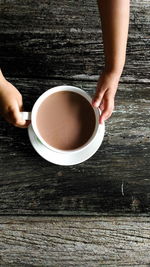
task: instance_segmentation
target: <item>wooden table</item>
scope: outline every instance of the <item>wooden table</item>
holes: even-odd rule
[[[13,127],[0,118],[0,186],[0,231],[0,266],[101,266],[105,265],[118,266],[150,266],[150,258],[149,254],[150,244],[149,220],[150,202],[150,118],[149,41],[149,18],[150,8],[148,0],[131,1],[131,12],[126,64],[119,84],[113,116],[106,123],[106,130],[104,140],[100,148],[93,157],[81,164],[67,167],[52,164],[41,158],[31,146],[26,130]],[[6,1],[0,0],[0,66],[7,79],[19,89],[23,96],[25,110],[30,110],[38,96],[48,89],[58,85],[73,85],[81,88],[92,96],[95,91],[97,80],[102,69],[104,61],[101,29],[97,1],[82,1],[65,0],[58,2],[53,0],[27,1],[20,0]]]

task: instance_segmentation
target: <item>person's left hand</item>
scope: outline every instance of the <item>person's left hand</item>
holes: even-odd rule
[[[95,107],[99,107],[102,112],[100,118],[99,123],[101,123],[101,124],[111,116],[114,109],[114,105],[115,95],[117,90],[119,79],[120,79],[120,75],[115,74],[117,73],[109,72],[105,72],[105,70],[99,78],[97,85],[96,92],[93,98],[92,105]]]

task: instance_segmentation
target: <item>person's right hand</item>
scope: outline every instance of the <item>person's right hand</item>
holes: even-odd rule
[[[20,93],[13,85],[4,78],[1,82],[0,80],[0,113],[6,120],[8,122],[14,125],[15,126],[22,128],[27,128],[30,122],[22,119],[21,112],[23,109],[22,95]]]
[[[111,116],[114,108],[114,104],[115,96],[117,89],[119,81],[120,75],[115,74],[117,73],[103,71],[98,80],[97,86],[96,90],[95,95],[92,102],[94,107],[99,107],[102,112],[99,121],[101,124]]]

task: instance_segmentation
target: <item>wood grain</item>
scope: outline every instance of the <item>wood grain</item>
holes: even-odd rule
[[[128,217],[122,217],[118,218],[114,217],[58,217],[53,218],[49,217],[16,217],[0,217],[0,224],[1,231],[0,238],[0,256],[1,266],[60,266],[95,266],[93,267],[102,266],[150,266],[150,256],[149,252],[150,248],[150,234],[149,230],[150,226],[150,219],[146,217],[141,218],[137,217],[132,218]]]
[[[148,214],[150,205],[149,179],[150,167],[150,152],[149,117],[150,113],[149,68],[149,16],[150,10],[148,0],[140,1],[131,1],[130,23],[126,65],[120,83],[116,99],[116,109],[111,119],[106,124],[106,131],[104,141],[98,152],[87,161],[77,166],[67,167],[57,166],[45,161],[34,151],[29,142],[27,131],[10,126],[1,118],[0,136],[1,140],[0,151],[1,162],[0,167],[0,214],[101,214],[105,213],[122,214]],[[10,81],[18,88],[23,95],[25,110],[30,110],[38,96],[47,89],[57,85],[66,84],[78,86],[93,95],[95,90],[98,77],[103,65],[103,49],[101,31],[97,2],[93,0],[88,2],[82,1],[64,0],[60,2],[45,0],[36,1],[10,0],[4,1],[0,0],[0,65]]]
[[[0,171],[0,214],[37,214],[41,215],[52,214],[82,214],[131,214],[138,213],[142,215],[149,212],[150,202],[150,196],[149,192],[150,186],[149,176],[150,170],[150,145],[149,122],[150,111],[149,107],[150,103],[150,89],[148,84],[130,84],[120,83],[116,99],[116,108],[111,120],[107,120],[105,137],[101,147],[93,157],[86,161],[78,165],[67,167],[60,166],[49,163],[40,157],[33,149],[30,144],[26,130],[13,127],[8,125],[5,121],[1,120],[0,136],[1,140],[0,153],[1,160]],[[87,92],[92,96],[96,86],[96,81],[49,80],[45,79],[23,79],[9,79],[21,92],[24,98],[25,110],[31,110],[33,103],[41,93],[50,88],[57,85],[68,84],[78,86]]]
[[[51,164],[40,157],[31,146],[26,130],[13,127],[0,118],[0,266],[18,267],[23,266],[85,266],[89,267],[104,266],[150,266],[150,221],[149,217],[150,207],[150,181],[149,177],[150,169],[150,99],[149,26],[150,6],[148,0],[131,0],[130,22],[126,63],[119,86],[116,98],[116,107],[112,117],[107,121],[104,140],[101,147],[93,157],[81,164],[67,167]],[[29,1],[19,0],[0,0],[0,67],[9,80],[19,89],[23,96],[25,110],[30,110],[40,94],[54,86],[66,84],[80,87],[92,96],[95,92],[96,84],[104,63],[102,36],[97,1],[71,0],[56,1],[52,0]],[[58,216],[59,215],[75,215],[73,216]]]
[[[99,12],[96,0],[87,1],[81,0],[76,1],[72,0],[65,0],[58,2],[52,0],[28,1],[18,0],[8,1],[0,0],[0,65],[5,75],[13,77],[36,77],[59,78],[65,78],[72,77],[76,75],[86,75],[90,76],[99,74],[103,66],[104,56]],[[137,82],[145,80],[149,80],[150,74],[149,69],[149,17],[150,15],[149,0],[139,1],[131,1],[130,22],[126,65],[122,76],[124,80]]]

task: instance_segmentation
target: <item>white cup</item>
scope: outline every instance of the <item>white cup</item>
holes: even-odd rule
[[[91,147],[94,142],[95,139],[98,132],[98,130],[100,126],[99,122],[100,112],[99,108],[96,108],[91,106],[93,109],[95,116],[96,119],[95,128],[92,135],[86,143],[78,148],[71,150],[61,150],[54,147],[48,144],[41,136],[37,126],[36,121],[37,112],[41,104],[46,98],[54,93],[64,91],[68,91],[77,93],[82,96],[91,104],[92,104],[92,100],[92,99],[86,92],[81,89],[77,87],[65,85],[61,85],[63,86],[57,86],[50,89],[45,92],[38,98],[34,104],[31,112],[22,112],[22,115],[23,119],[27,120],[31,120],[32,127],[36,135],[41,143],[49,149],[59,153],[73,153],[78,152]],[[103,131],[102,134],[103,136]]]

